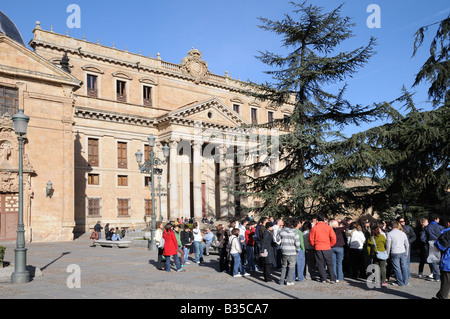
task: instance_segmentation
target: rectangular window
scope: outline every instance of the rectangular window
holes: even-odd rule
[[[268,122],[272,122],[274,119],[274,112],[272,111],[268,111]]]
[[[126,169],[127,167],[127,143],[123,142],[118,142],[117,145],[118,163],[118,168],[122,168]]]
[[[254,124],[258,124],[257,113],[257,109],[255,108],[251,108],[251,123]]]
[[[91,97],[98,97],[98,78],[97,76],[88,74],[87,77],[87,95]]]
[[[97,139],[89,138],[88,141],[88,163],[90,166],[97,167],[99,166],[99,140]]]
[[[240,105],[238,104],[233,104],[233,109],[236,113],[240,114]]]
[[[88,216],[91,217],[97,217],[101,216],[101,198],[88,198]]]
[[[99,185],[100,183],[99,184],[100,175],[98,174],[88,174],[88,185]]]
[[[149,161],[151,156],[151,147],[149,145],[145,145],[144,148],[144,161]]]
[[[129,216],[129,199],[118,199],[118,216]]]
[[[124,81],[117,80],[116,83],[116,89],[117,101],[121,102],[125,102],[127,101],[126,96],[126,82]]]
[[[8,113],[8,114],[12,116],[16,114],[18,111],[19,106],[18,97],[18,90],[19,89],[2,86],[0,86],[0,116],[2,116]]]
[[[146,106],[152,106],[152,87],[146,86],[144,86],[143,89],[143,104]]]
[[[118,186],[128,186],[128,176],[124,175],[119,175],[118,178]]]
[[[150,182],[151,184],[151,177],[149,176],[144,176],[144,187],[151,187]]]
[[[152,200],[150,199],[145,199],[145,215],[147,216],[151,216],[152,214]]]

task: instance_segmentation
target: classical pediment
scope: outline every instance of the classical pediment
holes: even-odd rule
[[[76,78],[36,53],[5,36],[0,33],[0,73],[16,76],[16,78],[33,78],[62,84],[66,84],[78,87],[81,86],[81,82]]]
[[[217,98],[213,98],[208,100],[200,102],[196,102],[186,106],[181,107],[157,119],[158,123],[163,123],[169,121],[172,123],[184,124],[185,125],[192,126],[196,123],[200,122],[209,127],[234,128],[249,124],[244,118],[224,104]]]

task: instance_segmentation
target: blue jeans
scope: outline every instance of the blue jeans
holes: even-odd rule
[[[183,246],[185,247],[183,248],[184,254],[184,259],[183,263],[186,264],[187,261],[188,263],[188,256],[190,251],[190,247]]]
[[[335,272],[336,276],[337,276],[337,280],[343,280],[344,275],[343,274],[343,270],[342,265],[344,254],[344,248],[342,247],[335,247],[331,249],[332,251],[332,259]]]
[[[243,267],[241,262],[240,253],[235,253],[237,254],[231,254],[231,255],[233,258],[234,263],[233,268],[233,276],[238,274],[240,272],[242,275],[245,274],[245,271]]]
[[[203,261],[203,245],[201,241],[194,241],[195,260],[196,263],[200,262],[198,261]]]
[[[408,279],[409,275],[407,267],[407,262],[406,253],[402,253],[398,254],[391,254],[391,260],[393,269],[399,286],[407,285],[408,283]]]
[[[429,263],[429,265],[433,275],[433,279],[438,280],[440,280],[440,274],[439,267],[439,263]]]
[[[247,245],[246,248],[246,255],[247,271],[255,271],[256,268],[255,263],[254,251],[254,247],[252,246]]]
[[[182,269],[181,268],[180,262],[178,254],[174,255],[173,255],[175,262],[177,271],[178,270]],[[172,256],[165,256],[166,258],[166,271],[169,272],[170,272],[170,257]]]
[[[297,277],[299,282],[303,281],[305,279],[304,276],[305,264],[306,260],[305,253],[304,251],[300,251],[297,255],[296,260],[296,264],[294,274],[294,282],[296,277]]]

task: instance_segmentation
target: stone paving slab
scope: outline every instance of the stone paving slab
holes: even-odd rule
[[[205,257],[205,263],[201,265],[195,264],[190,256],[191,264],[184,267],[185,272],[167,272],[156,269],[155,264],[157,254],[142,247],[133,247],[118,249],[99,247],[90,247],[91,243],[88,239],[81,238],[72,242],[46,243],[27,243],[27,264],[37,269],[37,275],[27,284],[11,284],[8,280],[0,282],[0,299],[147,299],[212,300],[216,299],[239,300],[262,299],[266,300],[323,299],[363,299],[367,300],[392,299],[431,299],[439,289],[439,283],[416,278],[418,264],[412,261],[411,268],[412,277],[409,286],[403,287],[390,286],[379,288],[368,288],[366,281],[345,280],[336,284],[324,284],[310,280],[290,286],[278,285],[279,271],[274,271],[275,282],[264,283],[262,272],[253,272],[249,277],[234,278],[228,274],[218,272],[218,257],[215,253]],[[0,244],[7,247],[5,261],[14,262],[14,242],[4,242]],[[80,270],[80,287],[70,288],[77,282],[72,280],[75,268]],[[12,264],[1,271],[7,271],[13,268]]]

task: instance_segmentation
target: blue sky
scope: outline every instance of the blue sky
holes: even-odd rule
[[[285,13],[291,13],[293,7],[286,0],[229,0],[225,1],[205,0],[157,0],[99,1],[73,0],[68,1],[58,0],[27,1],[2,1],[0,9],[13,20],[21,32],[26,43],[31,40],[36,21],[40,21],[43,29],[49,30],[52,25],[55,32],[64,34],[69,30],[69,35],[81,39],[86,36],[87,41],[96,42],[98,38],[101,44],[122,49],[137,53],[141,50],[143,55],[154,56],[159,52],[163,60],[178,64],[193,46],[202,52],[211,72],[221,75],[228,71],[233,78],[250,79],[259,83],[269,79],[263,72],[269,69],[255,58],[259,51],[280,52],[280,37],[260,29],[258,17],[264,17],[275,20],[282,18]],[[450,15],[450,3],[446,0],[419,1],[415,0],[352,0],[343,1],[329,0],[308,1],[330,10],[343,3],[342,15],[348,15],[356,25],[354,30],[355,37],[347,41],[343,49],[348,51],[367,44],[371,35],[377,38],[376,54],[367,65],[351,78],[347,79],[348,89],[346,97],[354,103],[366,105],[397,98],[403,85],[410,89],[415,75],[428,56],[429,41],[434,36],[436,29],[430,29],[427,40],[416,57],[412,58],[414,34],[421,26],[439,21]],[[77,4],[81,9],[81,28],[69,29],[66,22],[70,14],[66,11],[69,4]],[[369,28],[365,22],[371,13],[365,10],[371,4],[377,4],[381,10],[381,28]],[[416,92],[415,101],[425,109],[431,109],[427,101],[426,84],[411,90]],[[345,83],[340,83],[331,88],[339,89]],[[355,128],[350,131],[360,130]]]

